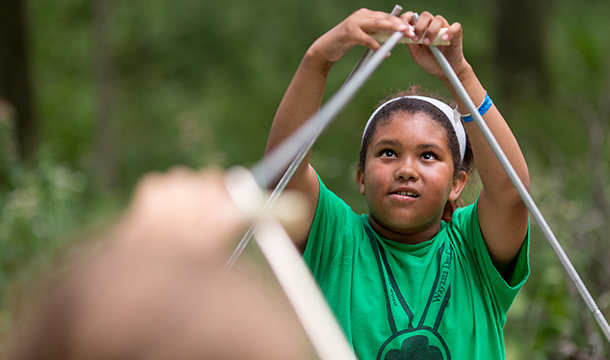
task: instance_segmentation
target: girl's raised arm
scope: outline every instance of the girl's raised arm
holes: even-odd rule
[[[408,34],[412,35],[413,28],[398,17],[382,12],[361,9],[357,11],[315,41],[307,51],[281,102],[274,118],[269,137],[266,151],[269,152],[285,139],[320,108],[323,95],[328,75],[333,64],[337,61],[354,46],[359,44],[373,50],[379,49],[380,44],[367,34],[374,31],[404,31]],[[316,174],[310,166],[309,153],[289,183],[288,188],[300,191],[306,196],[310,205],[309,218],[313,222],[319,192],[319,185]],[[306,241],[306,237],[302,239],[295,239],[295,243],[303,249]]]
[[[516,257],[525,239],[528,227],[528,210],[481,133],[473,121],[465,124],[470,139],[476,164],[483,186],[479,199],[478,213],[481,230],[493,262],[506,279],[512,268],[511,264]],[[425,12],[420,16],[415,25],[415,40],[427,31],[423,44],[428,45],[442,27],[449,27],[443,39],[452,42],[449,46],[439,47],[449,62],[475,104],[481,104],[486,96],[486,91],[476,76],[472,68],[465,59],[462,50],[462,27],[458,22],[451,25],[442,17]],[[482,116],[525,186],[529,188],[529,175],[527,165],[515,137],[498,109],[494,105]],[[440,67],[427,46],[417,45],[409,45],[410,54],[422,68],[436,76],[444,82],[457,102],[461,113],[466,114],[467,110]],[[401,17],[406,21],[412,21],[413,13],[408,12]]]

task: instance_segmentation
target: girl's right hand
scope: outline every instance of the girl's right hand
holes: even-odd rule
[[[411,38],[414,34],[413,26],[405,22],[399,17],[383,12],[360,9],[352,14],[336,26],[316,40],[309,49],[307,55],[317,60],[324,65],[330,65],[340,59],[354,46],[359,44],[373,50],[377,50],[381,45],[367,33],[379,31],[402,31]]]

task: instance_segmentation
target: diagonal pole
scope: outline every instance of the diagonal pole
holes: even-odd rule
[[[259,212],[264,196],[263,192],[252,173],[243,167],[235,166],[226,172],[224,178],[225,187],[236,207],[246,215],[255,216],[257,223],[255,234],[257,243],[299,320],[319,358],[323,360],[356,360],[351,346],[335,317],[311,272],[291,240],[287,232],[294,224],[295,219],[285,212],[274,214]],[[289,209],[296,209],[300,206],[300,202],[295,200],[288,202]],[[285,224],[280,223],[282,219],[289,222]]]
[[[531,214],[538,224],[553,250],[559,259],[565,270],[605,335],[606,339],[610,344],[610,327],[609,325],[575,269],[543,216],[524,185],[501,148],[471,99],[447,60],[441,52],[436,46],[428,46],[450,81],[454,89],[457,93],[473,118],[475,122],[524,202]]]
[[[289,236],[279,222],[274,219],[262,219],[256,231],[256,241],[274,273],[286,295],[293,307],[319,358],[325,360],[355,360],[356,358],[350,345],[319,287]]]
[[[268,211],[275,203],[277,199],[285,189],[299,167],[325,128],[352,98],[372,73],[379,65],[384,58],[381,54],[387,54],[395,45],[390,45],[387,49],[378,48],[377,52],[367,49],[342,86],[335,96],[322,109],[305,123],[299,130],[303,129],[306,125],[315,121],[317,117],[322,118],[323,114],[331,117],[317,121],[318,127],[312,126],[312,134],[308,134],[301,140],[302,146],[292,161],[290,165],[272,192],[263,209],[264,212]],[[256,232],[257,223],[255,221],[247,231],[237,246],[223,269],[223,273],[227,273],[234,265],[242,254]],[[277,176],[267,175],[267,184],[261,184],[260,179],[263,177],[255,173],[262,188],[267,188],[269,184]],[[358,74],[366,69],[363,79],[357,78],[358,83],[352,83],[353,78]],[[396,5],[390,14],[397,15],[402,11],[402,6]],[[375,63],[365,69],[365,65],[369,62],[373,55],[378,53]],[[350,92],[345,99],[337,96],[346,90]],[[336,102],[339,106],[335,107],[330,107]],[[288,143],[292,137],[287,140],[283,143]],[[272,163],[269,159],[266,163]],[[280,169],[284,169],[283,165]]]
[[[370,49],[366,49],[365,53],[362,56],[349,75],[344,83],[341,88],[342,89],[348,81],[352,78],[354,74],[358,72],[361,67],[368,61],[373,53],[374,52]],[[396,4],[393,9],[390,13],[391,15],[398,16],[403,9],[400,5]]]

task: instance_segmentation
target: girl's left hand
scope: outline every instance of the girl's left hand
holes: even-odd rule
[[[469,67],[469,66],[463,55],[462,40],[462,29],[461,24],[456,22],[450,25],[446,19],[439,15],[435,16],[426,11],[421,14],[416,22],[413,21],[414,12],[408,11],[400,17],[405,21],[414,25],[415,35],[411,38],[417,42],[425,34],[423,45],[419,44],[408,44],[409,51],[412,57],[423,70],[440,78],[445,77],[444,72],[434,57],[428,46],[442,28],[449,28],[443,36],[443,40],[449,40],[451,45],[438,47],[447,59],[458,76],[463,71]]]

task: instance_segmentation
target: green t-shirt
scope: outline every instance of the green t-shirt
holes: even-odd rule
[[[303,258],[308,264],[360,360],[379,359],[505,359],[505,353],[502,329],[506,320],[506,313],[529,274],[528,252],[529,233],[518,256],[512,278],[508,285],[493,265],[480,231],[476,204],[456,210],[450,223],[442,223],[439,233],[431,240],[415,245],[405,244],[381,238],[370,227],[367,215],[359,215],[320,182],[319,201]]]

